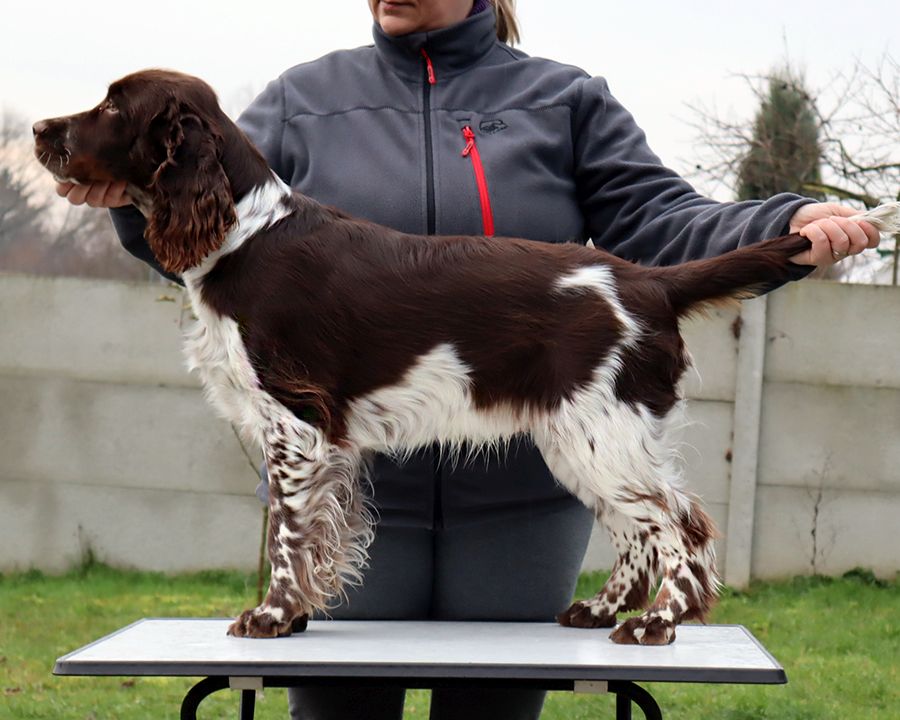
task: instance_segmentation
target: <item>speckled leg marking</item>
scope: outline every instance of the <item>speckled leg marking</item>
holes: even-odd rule
[[[341,593],[345,582],[358,583],[367,558],[366,548],[372,540],[371,520],[363,502],[363,494],[358,485],[359,458],[354,454],[330,444],[318,430],[304,423],[278,421],[265,435],[265,448],[269,473],[269,507],[268,552],[272,569],[268,592],[261,606],[243,612],[229,628],[229,634],[244,637],[271,637],[287,635],[305,629],[307,617],[317,610],[326,609]]]
[[[611,633],[610,637],[615,643],[626,644],[659,645],[671,643],[675,638],[675,626],[680,622],[694,619],[704,621],[717,596],[719,582],[712,543],[715,537],[713,522],[695,501],[691,501],[689,509],[676,517],[670,525],[651,534],[648,538],[658,550],[662,572],[662,578],[655,600],[649,609],[641,615],[628,619]]]
[[[618,556],[610,576],[600,591],[592,599],[576,602],[556,618],[562,626],[586,628],[615,627],[617,613],[646,608],[649,603],[650,591],[656,571],[656,554],[654,546],[639,543],[638,531],[629,518],[601,503],[597,516],[598,521],[605,527]]]
[[[561,624],[580,627],[613,627],[617,611],[644,607],[654,576],[661,574],[661,586],[652,606],[643,614],[625,622],[609,635],[616,643],[663,644],[673,641],[675,625],[682,620],[704,618],[716,595],[718,585],[712,541],[715,534],[712,522],[690,495],[682,490],[682,480],[666,435],[666,421],[653,415],[647,408],[618,401],[609,381],[600,373],[596,381],[564,403],[535,434],[535,441],[556,478],[598,516],[608,529],[619,556],[610,579],[594,598],[574,605],[558,617]]]

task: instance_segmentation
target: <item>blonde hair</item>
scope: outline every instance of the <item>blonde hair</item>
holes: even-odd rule
[[[500,40],[511,45],[519,42],[520,38],[518,24],[515,12],[515,0],[489,0],[495,9],[497,34]]]

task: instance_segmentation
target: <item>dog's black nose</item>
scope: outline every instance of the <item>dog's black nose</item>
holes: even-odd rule
[[[45,120],[41,120],[33,124],[33,134],[35,138],[37,138],[44,134],[49,130],[50,126],[49,121]]]

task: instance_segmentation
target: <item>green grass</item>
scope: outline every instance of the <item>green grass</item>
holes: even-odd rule
[[[668,720],[702,717],[735,720],[774,718],[781,720],[900,717],[898,658],[900,643],[900,584],[881,582],[860,570],[838,579],[815,577],[755,585],[746,593],[726,592],[711,620],[717,623],[739,623],[748,627],[786,668],[790,683],[785,686],[749,686],[648,684]],[[51,673],[55,658],[139,618],[153,616],[231,616],[254,601],[255,577],[219,572],[175,576],[117,571],[92,563],[79,570],[53,578],[34,571],[0,577],[0,718],[74,720],[176,718],[182,697],[193,681],[183,679],[54,677]],[[614,705],[611,697],[550,693],[543,716],[547,720],[611,717]],[[285,691],[270,688],[258,702],[257,717],[263,720],[288,718]],[[200,714],[203,719],[236,717],[236,696],[221,692],[203,703]],[[414,690],[408,695],[406,718],[428,718],[428,692]],[[601,584],[602,576],[583,576],[577,596],[588,596]]]

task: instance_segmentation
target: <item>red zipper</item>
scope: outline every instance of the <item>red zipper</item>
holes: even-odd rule
[[[489,193],[483,166],[475,139],[475,134],[471,127],[467,125],[461,129],[467,144],[462,152],[462,157],[471,157],[473,169],[478,190],[481,207],[484,235],[493,237],[494,231],[494,222]]]
[[[470,126],[465,126],[462,130],[466,143],[462,153],[462,157],[471,157],[473,169],[477,185],[482,213],[483,231],[486,236],[492,236],[494,232],[494,222],[486,178],[478,149],[476,145],[474,132]],[[423,47],[420,52],[426,66],[428,84],[434,86],[437,81],[432,61]]]

